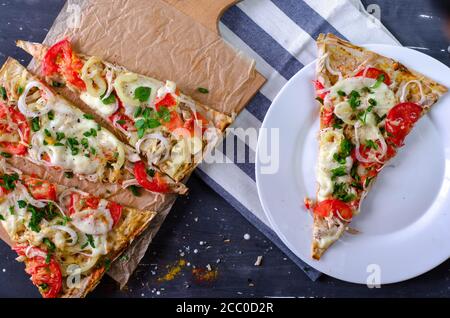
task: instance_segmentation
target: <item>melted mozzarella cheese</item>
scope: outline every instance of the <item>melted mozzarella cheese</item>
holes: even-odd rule
[[[115,111],[116,107],[115,103],[109,104],[107,105],[103,103],[100,97],[97,97],[93,96],[86,92],[82,92],[80,96],[80,99],[89,106],[93,109],[97,111],[102,115],[104,116],[108,116],[112,115]]]

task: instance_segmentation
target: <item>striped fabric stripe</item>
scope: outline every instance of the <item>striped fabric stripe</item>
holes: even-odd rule
[[[286,82],[304,66],[315,59],[315,39],[319,33],[333,33],[356,43],[373,43],[398,44],[394,37],[380,24],[376,24],[368,16],[367,12],[360,11],[362,5],[356,0],[245,0],[227,10],[220,21],[219,26],[223,38],[236,48],[255,60],[257,70],[267,78],[267,82],[236,119],[232,127],[246,129],[254,127],[259,128],[272,101]],[[197,174],[267,236],[291,258],[314,281],[321,274],[306,265],[287,249],[272,230],[260,204],[255,183],[254,161],[256,149],[256,141],[231,133],[217,150],[225,155],[233,163],[225,164],[201,164]],[[237,150],[240,146],[245,152],[246,160],[237,157]],[[225,145],[232,140],[236,142],[233,150]]]

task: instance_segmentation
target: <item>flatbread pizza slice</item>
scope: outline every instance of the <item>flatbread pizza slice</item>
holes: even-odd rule
[[[41,44],[19,41],[17,45],[33,55],[42,65],[42,72],[48,82],[66,86],[98,116],[107,123],[140,154],[147,158],[149,164],[153,164],[176,181],[181,181],[190,173],[201,160],[204,153],[213,147],[224,130],[232,121],[231,117],[202,105],[182,93],[172,81],[162,82],[156,79],[131,72],[123,67],[104,61],[100,57],[83,55],[73,52],[71,44],[66,38],[49,48]],[[206,94],[207,89],[200,89]]]
[[[345,41],[331,34],[322,34],[317,38],[318,58],[315,83],[316,95],[320,108],[319,153],[316,172],[318,185],[316,202],[307,202],[312,209],[314,218],[312,248],[312,258],[319,259],[328,248],[343,235],[353,217],[359,214],[362,202],[379,173],[389,160],[393,158],[418,120],[427,113],[443,94],[447,92],[447,88],[429,78],[410,69],[399,62]]]
[[[0,152],[9,162],[17,167],[24,167],[27,162],[59,172],[61,179],[74,178],[100,184],[118,185],[122,187],[133,186],[141,186],[149,191],[161,193],[173,192],[184,193],[188,190],[183,184],[175,182],[156,167],[144,163],[137,152],[133,148],[119,140],[114,134],[96,122],[91,114],[83,112],[51,89],[28,71],[14,59],[9,58],[0,71]],[[104,187],[103,197],[107,195],[108,187]]]
[[[17,260],[25,263],[25,271],[31,276],[31,280],[44,298],[84,297],[94,289],[110,265],[149,224],[157,213],[150,211],[143,211],[127,207],[89,194],[74,188],[69,188],[23,174],[20,170],[11,167],[2,159],[0,163],[0,225],[6,230],[18,256]]]

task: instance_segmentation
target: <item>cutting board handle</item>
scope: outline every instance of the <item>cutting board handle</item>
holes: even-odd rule
[[[220,18],[225,11],[240,0],[163,0],[166,2],[192,18],[206,27],[210,30],[218,34],[219,34],[218,25]]]

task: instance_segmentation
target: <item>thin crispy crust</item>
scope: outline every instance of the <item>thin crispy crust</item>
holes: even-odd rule
[[[394,83],[393,90],[396,95],[402,87],[401,85],[412,80],[417,80],[421,82],[426,97],[423,106],[427,111],[437,102],[441,95],[447,92],[447,88],[433,80],[415,71],[411,70],[399,62],[345,41],[332,34],[320,34],[317,40],[318,51],[317,74],[317,79],[323,83],[326,88],[334,85],[339,79],[338,75],[331,74],[326,66],[326,59],[328,59],[329,65],[333,70],[338,70],[344,78],[350,77],[356,75],[358,69],[363,69],[370,66],[380,69],[386,72]],[[313,237],[311,249],[312,258],[319,260],[328,247],[344,233],[349,222],[344,222],[344,227],[337,229],[325,221],[323,217],[315,215],[313,226]],[[327,232],[336,231],[335,240],[326,246],[319,245],[318,234],[322,231]],[[422,98],[418,87],[410,87],[410,92],[408,98],[409,101],[417,102]],[[364,197],[370,189],[370,187],[364,190],[362,197]],[[352,135],[352,131],[346,131],[347,134]],[[321,116],[323,112],[323,106],[321,106]],[[324,128],[321,122],[321,129]]]
[[[135,209],[124,207],[122,217],[122,221],[118,224],[114,230],[114,234],[108,236],[108,241],[112,248],[110,252],[105,257],[112,261],[116,260],[127,248],[133,241],[137,237],[144,231],[156,215],[156,213],[151,211],[142,211]],[[102,264],[98,264],[96,268],[87,276],[82,279],[80,288],[68,288],[63,281],[63,293],[58,297],[65,298],[83,298],[99,284],[101,279],[106,272],[105,268]],[[110,238],[116,240],[112,243],[110,242]],[[120,235],[114,235],[121,232],[123,233]]]
[[[205,114],[217,129],[222,132],[232,123],[233,118],[223,113],[217,111],[197,102],[196,103],[201,113]],[[42,61],[48,49],[48,47],[42,44],[19,40],[16,41],[16,45],[24,50],[31,55],[38,61]],[[57,88],[56,90],[60,92],[84,111],[88,112],[92,112],[92,109],[79,98],[78,94],[72,91],[68,88]],[[113,131],[118,138],[127,143],[130,143],[123,132],[115,127],[108,121],[93,113],[97,121],[101,122],[104,126],[108,127],[110,131]],[[194,170],[196,165],[191,162],[185,164],[177,173],[176,175],[172,176],[175,181],[180,182]]]

